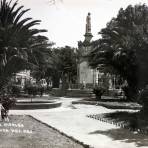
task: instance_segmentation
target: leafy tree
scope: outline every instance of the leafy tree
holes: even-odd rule
[[[40,59],[36,57],[37,50],[41,49],[39,53],[45,52],[42,50],[44,46],[44,50],[45,49],[47,45],[47,43],[41,41],[46,40],[42,35],[42,37],[38,35],[39,33],[46,32],[46,30],[35,29],[34,26],[39,24],[41,20],[34,20],[31,18],[24,18],[24,14],[29,11],[29,9],[23,10],[24,6],[18,6],[17,7],[18,3],[17,1],[13,3],[12,2],[12,1],[8,2],[5,0],[1,0],[0,7],[0,90],[2,90],[5,86],[9,80],[13,73],[19,72],[19,71],[24,69],[31,65],[30,63],[34,64]],[[32,56],[34,56],[34,59],[32,59]],[[37,60],[35,63],[35,59],[37,59]]]
[[[138,90],[144,87],[148,82],[148,65],[147,67],[148,61],[148,57],[147,59],[148,53],[148,7],[144,4],[142,5],[137,5],[133,6],[129,5],[125,10],[122,8],[120,9],[118,14],[116,18],[114,18],[107,24],[106,28],[102,29],[99,33],[101,34],[102,38],[97,41],[94,45],[94,49],[91,53],[89,57],[89,61],[91,66],[93,67],[97,67],[98,65],[102,64],[104,68],[110,72],[116,73],[120,75],[123,79],[127,81],[128,85],[128,95],[127,97],[131,99],[136,97],[137,93],[138,95]]]
[[[71,82],[71,83],[75,83],[76,81],[77,68],[76,57],[75,48],[69,47],[70,46],[66,46],[64,47],[52,49],[52,53],[53,65],[50,69],[52,69],[52,74],[50,73],[51,74],[53,79],[54,79],[54,83],[55,87],[58,87],[59,83],[60,78],[61,79],[63,83],[64,84]]]

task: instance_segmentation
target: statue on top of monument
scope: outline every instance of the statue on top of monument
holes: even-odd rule
[[[91,16],[90,12],[89,12],[86,18],[86,33],[91,33],[91,19],[90,14]]]

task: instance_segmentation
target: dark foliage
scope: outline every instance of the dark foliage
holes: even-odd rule
[[[33,85],[29,84],[31,85],[26,85],[24,91],[25,89],[25,92],[29,95],[31,95],[36,96],[38,92],[39,88],[38,85]]]
[[[29,17],[25,18],[24,14],[30,10],[28,9],[24,10],[24,6],[18,6],[18,2],[11,2],[13,1],[7,2],[7,0],[1,0],[0,5],[0,91],[2,91],[7,85],[12,75],[22,70],[27,69],[33,68],[34,69],[39,67],[39,63],[44,61],[43,55],[48,52],[48,45],[47,41],[48,41],[47,37],[39,35],[39,33],[46,32],[46,30],[37,29],[36,30],[34,26],[38,25],[40,22],[40,20],[33,20],[33,19]]]
[[[75,52],[75,48],[70,47],[68,46],[64,46],[66,47],[56,48],[52,49],[52,59],[53,65],[51,69],[50,67],[46,74],[47,76],[47,74],[51,76],[53,81],[53,86],[58,87],[59,87],[60,80],[60,78],[63,83],[62,87],[66,87],[67,86],[63,86],[67,83],[76,83],[77,67],[77,56]]]
[[[137,5],[133,6],[129,5],[126,9],[121,8],[118,13],[117,17],[112,19],[107,25],[105,29],[104,27],[99,33],[103,37],[94,43],[94,49],[91,53],[89,57],[89,60],[90,66],[95,67],[102,65],[102,68],[104,68],[104,71],[116,74],[121,76],[122,79],[127,81],[128,85],[126,90],[128,91],[127,94],[128,99],[134,99],[136,98],[138,94],[138,90],[139,90],[145,86],[148,82],[148,76],[147,78],[148,72],[148,49],[148,12],[148,8],[145,4],[143,5]]]
[[[96,100],[100,100],[102,95],[106,92],[106,89],[102,87],[96,86],[93,90],[93,92],[96,96]]]
[[[3,106],[5,110],[9,111],[9,109],[15,105],[16,101],[16,99],[9,96],[4,95],[6,96],[1,96],[1,100],[2,106]]]

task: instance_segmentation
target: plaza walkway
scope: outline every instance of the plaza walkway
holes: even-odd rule
[[[61,107],[56,108],[52,109],[32,110],[12,110],[11,109],[10,114],[17,115],[24,115],[24,114],[33,116],[35,118],[55,128],[69,136],[71,136],[78,140],[95,148],[112,148],[116,147],[121,148],[134,148],[136,147],[147,148],[148,146],[143,144],[143,141],[133,133],[119,128],[114,125],[96,120],[86,117],[86,115],[90,114],[94,114],[111,112],[118,111],[116,110],[111,110],[100,106],[86,105],[72,105],[71,102],[77,99],[67,98],[61,98],[62,103],[63,102]],[[144,139],[148,141],[147,137]],[[130,132],[130,137],[129,135]]]

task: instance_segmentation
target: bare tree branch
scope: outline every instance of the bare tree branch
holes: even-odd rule
[[[55,5],[57,3],[55,2],[61,1],[59,2],[63,2],[63,0],[48,0],[49,5]]]

